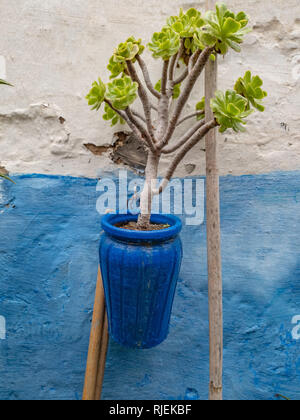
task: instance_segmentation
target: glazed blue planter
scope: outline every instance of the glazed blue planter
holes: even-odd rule
[[[133,348],[148,349],[156,346],[163,342],[168,336],[170,320],[174,297],[182,260],[182,244],[179,236],[182,226],[181,222],[177,217],[171,216],[153,215],[151,219],[152,223],[167,224],[171,227],[157,231],[130,231],[114,226],[120,223],[137,220],[137,216],[125,215],[107,215],[102,218],[102,227],[104,231],[100,245],[100,262],[107,307],[110,335],[114,340],[122,345]]]

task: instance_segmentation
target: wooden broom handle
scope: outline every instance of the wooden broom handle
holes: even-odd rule
[[[101,273],[100,269],[99,267],[98,274],[97,283],[91,330],[87,362],[83,395],[83,401],[90,401],[100,399],[101,391],[103,380],[106,355],[108,342],[107,321],[105,306],[105,299]]]
[[[96,384],[95,391],[95,400],[99,401],[101,399],[103,383],[105,370],[106,359],[108,347],[109,338],[108,327],[108,323],[107,314],[105,310],[105,315],[102,333],[102,339],[100,351],[98,368]]]

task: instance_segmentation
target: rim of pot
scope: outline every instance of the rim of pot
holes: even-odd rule
[[[124,214],[126,215],[111,214],[103,216],[101,223],[103,230],[112,237],[123,240],[128,240],[140,242],[157,241],[166,241],[175,237],[178,236],[182,228],[182,223],[180,219],[173,215],[162,215],[156,214],[151,216],[151,222],[157,224],[167,224],[171,227],[162,230],[144,231],[138,231],[125,229],[115,226],[116,224],[137,221],[139,215]]]

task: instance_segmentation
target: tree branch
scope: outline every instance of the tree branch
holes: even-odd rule
[[[138,91],[139,96],[141,100],[143,106],[146,119],[147,129],[154,144],[155,142],[154,130],[153,128],[151,114],[151,105],[146,91],[140,80],[138,75],[131,61],[127,61],[127,67],[130,75],[133,80],[133,81],[137,82],[139,86]]]
[[[184,52],[184,48],[185,40],[183,39],[182,38],[180,48],[177,55],[175,63],[175,70],[176,70],[180,59],[182,56]]]
[[[158,99],[160,99],[161,96],[159,92],[155,90],[155,89],[151,81],[147,66],[146,67],[146,63],[143,60],[140,55],[137,55],[136,58],[139,65],[142,71],[146,85],[149,91]]]
[[[163,154],[170,154],[177,150],[187,142],[199,129],[205,125],[205,120],[203,120],[199,122],[188,131],[175,145],[163,148],[162,151]]]
[[[177,54],[176,54],[172,57],[170,70],[169,73],[169,79],[171,83],[171,88],[175,88],[173,87],[178,83],[174,83],[174,74],[178,65],[178,63],[183,53],[184,49],[184,41],[182,38],[180,48]]]
[[[155,146],[151,138],[146,130],[133,115],[132,112],[129,107],[125,110],[125,112],[129,120],[138,130],[139,131],[149,147],[153,153],[156,153],[157,151]]]
[[[171,138],[176,128],[177,123],[180,116],[184,107],[190,96],[192,91],[206,64],[210,56],[213,49],[212,47],[207,47],[200,55],[191,73],[188,77],[188,80],[182,93],[178,100],[175,110],[171,119],[166,133],[163,139],[159,144],[159,148],[162,148]]]
[[[212,129],[213,129],[218,125],[215,119],[205,124],[185,145],[179,152],[175,157],[168,170],[166,175],[158,189],[155,189],[153,192],[154,195],[158,195],[162,193],[168,184],[175,172],[179,164],[190,150]]]
[[[173,56],[172,57],[170,62],[169,73],[169,78],[170,82],[173,82],[174,78],[175,63],[176,63],[178,53]]]
[[[129,126],[132,125],[132,124],[126,114],[126,113],[120,110],[119,110],[113,106],[113,105],[108,99],[104,99],[104,102],[108,104],[110,108],[116,112],[120,117],[126,121]]]
[[[168,126],[169,118],[169,100],[170,100],[168,88],[168,71],[170,62],[168,61],[164,61],[162,73],[161,86],[161,97],[159,102],[158,111],[158,123],[156,131],[156,137],[158,142],[162,141],[165,132]]]
[[[203,111],[199,111],[195,112],[191,114],[190,114],[183,118],[177,123],[177,127],[184,123],[186,121],[192,118],[201,116],[205,115],[205,112]]]
[[[188,76],[191,72],[201,53],[201,49],[197,49],[195,53],[190,57],[189,64],[182,74],[174,83],[174,85],[176,85],[182,83]]]
[[[166,96],[167,94],[167,88],[168,76],[169,60],[165,60],[167,61],[164,61],[163,66],[162,78],[161,85],[161,96]]]
[[[180,84],[188,77],[189,73],[188,68],[186,68],[182,74],[182,75],[177,78],[174,82],[174,86],[178,84]]]
[[[146,119],[138,112],[134,110],[131,110],[132,114],[136,117],[138,118],[145,123],[146,123]]]
[[[129,117],[126,112],[121,111],[114,107],[112,103],[109,100],[105,99],[104,102],[108,104],[112,110],[113,109],[122,119],[124,119],[135,135],[135,136],[147,146],[150,147],[148,143],[150,138],[148,135],[148,139],[143,137],[143,135],[142,131],[137,127],[136,122],[134,119],[129,118]],[[138,124],[142,129],[144,132],[145,130],[142,126],[141,127],[139,123]]]
[[[190,74],[201,53],[201,51],[202,50],[198,49],[196,51],[190,58],[188,66],[188,73]]]

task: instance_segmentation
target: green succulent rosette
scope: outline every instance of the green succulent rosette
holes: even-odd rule
[[[258,76],[252,77],[251,71],[247,71],[244,77],[239,78],[234,87],[235,91],[242,96],[248,100],[248,108],[249,110],[251,105],[262,113],[266,109],[262,104],[262,100],[267,96],[267,92],[262,89],[263,83],[262,79]]]
[[[236,132],[244,132],[245,128],[242,126],[246,124],[245,119],[254,111],[250,110],[247,110],[248,101],[244,97],[240,95],[235,91],[231,90],[227,90],[225,94],[221,91],[217,91],[214,98],[211,101],[211,107],[214,113],[215,117],[217,121],[220,126],[220,132],[223,133],[228,129],[232,129]]]
[[[168,60],[179,51],[180,45],[180,35],[170,28],[164,27],[161,32],[154,33],[152,40],[148,45],[149,50],[153,53],[153,57],[156,59],[161,58],[164,60]]]
[[[170,17],[167,21],[168,26],[173,29],[177,33],[178,33],[181,38],[193,38],[195,32],[202,27],[205,23],[204,19],[201,16],[201,12],[200,12],[194,8],[190,8],[185,14],[182,8],[180,11],[179,16],[174,16]]]
[[[142,39],[137,40],[132,36],[124,43],[119,44],[118,48],[116,48],[114,54],[110,59],[109,64],[107,68],[111,73],[110,79],[116,78],[121,74],[126,74],[127,64],[126,66],[126,61],[130,61],[135,62],[137,54],[141,55],[145,48],[142,44]]]
[[[136,41],[134,37],[131,37],[124,43],[119,44],[118,48],[115,49],[114,54],[114,61],[117,63],[123,63],[127,61],[134,61],[137,54],[141,54],[144,50],[141,39],[137,40]]]
[[[241,50],[240,44],[243,44],[244,36],[252,30],[247,28],[248,18],[244,12],[241,12],[236,15],[228,9],[224,3],[217,3],[216,7],[216,11],[210,11],[205,14],[204,19],[206,23],[194,36],[195,42],[207,46],[214,46],[217,53],[224,55],[227,53],[230,48],[238,52],[242,51]]]
[[[129,42],[130,42],[138,46],[139,48],[138,54],[140,55],[144,52],[145,48],[145,47],[142,43],[142,39],[140,39],[136,40],[134,36],[132,36],[126,41]]]
[[[96,81],[92,84],[92,88],[89,93],[86,97],[87,100],[90,107],[91,105],[92,109],[93,110],[99,110],[105,98],[106,91],[106,87],[105,85],[99,77],[98,82]]]
[[[107,86],[106,98],[112,103],[113,107],[119,110],[125,110],[135,101],[137,97],[138,83],[132,81],[132,79],[128,76],[123,76],[122,78],[116,79],[111,82]]]

